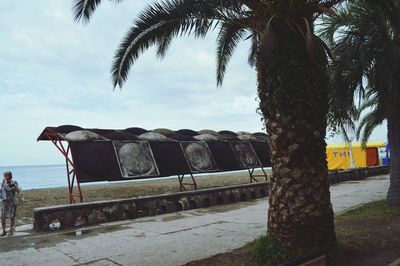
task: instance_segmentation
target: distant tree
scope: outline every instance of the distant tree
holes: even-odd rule
[[[357,0],[341,7],[337,11],[337,15],[332,16],[325,21],[321,34],[328,42],[332,48],[334,55],[334,60],[332,66],[332,77],[336,106],[335,110],[342,110],[331,116],[339,119],[335,121],[348,121],[357,112],[367,111],[366,115],[361,119],[357,132],[357,137],[361,138],[364,146],[376,126],[387,120],[388,140],[391,152],[390,175],[390,186],[387,197],[388,204],[400,205],[400,1],[394,0]],[[358,94],[361,104],[357,111],[354,100],[354,94]]]
[[[163,57],[171,43],[172,39],[185,35],[201,37],[214,30],[218,31],[216,50],[217,54],[217,85],[222,83],[227,65],[238,43],[248,39],[251,44],[248,61],[257,71],[259,106],[265,120],[272,160],[273,174],[269,190],[268,233],[281,243],[297,251],[320,249],[326,250],[330,247],[336,245],[336,236],[334,232],[333,218],[327,174],[326,149],[325,139],[330,88],[327,70],[327,57],[325,45],[314,33],[314,21],[321,13],[332,13],[331,7],[341,1],[337,0],[165,0],[148,6],[141,12],[127,33],[115,55],[111,71],[114,87],[124,85],[131,67],[142,53],[152,46],[157,46],[157,56]],[[74,5],[75,20],[88,20],[100,1],[77,0]]]

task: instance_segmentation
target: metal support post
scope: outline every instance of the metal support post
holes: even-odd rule
[[[253,181],[257,183],[259,182],[259,180],[255,178],[258,177],[264,177],[266,182],[268,182],[268,178],[267,174],[264,169],[262,166],[261,169],[263,173],[264,174],[258,174],[260,175],[254,174],[255,168],[247,169],[249,174],[250,182],[251,183],[253,183]]]
[[[76,203],[77,201],[82,202],[83,200],[83,196],[81,190],[79,181],[77,180],[76,169],[72,159],[72,156],[70,146],[68,142],[67,147],[68,148],[65,148],[60,138],[55,134],[48,133],[47,136],[62,154],[65,158],[68,184],[68,188],[69,200],[70,204]],[[74,191],[75,185],[75,181],[76,183],[76,191]]]
[[[197,184],[195,179],[193,175],[191,174],[190,173],[191,183],[185,183],[184,180],[185,174],[179,175],[178,173],[178,177],[180,192],[184,191],[193,190],[197,190]],[[188,189],[187,186],[191,188],[193,189]]]

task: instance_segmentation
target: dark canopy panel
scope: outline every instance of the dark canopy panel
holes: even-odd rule
[[[240,140],[237,136],[229,134],[220,134],[218,139],[222,141],[240,141]]]
[[[262,166],[268,167],[271,166],[270,151],[269,147],[266,142],[255,141],[251,141],[250,143],[254,150]]]
[[[228,142],[216,141],[218,142],[209,142],[208,144],[212,154],[217,166],[221,171],[225,171],[240,170],[241,168],[240,164],[236,158],[231,146]]]
[[[171,133],[166,136],[173,140],[180,141],[195,141],[195,140],[192,136],[188,135],[183,135],[175,133]]]
[[[237,159],[241,165],[242,169],[246,169],[251,168],[260,167],[261,165],[257,156],[257,155],[252,147],[249,142],[242,141],[240,142],[232,142],[230,143],[233,149]]]
[[[57,127],[53,130],[56,132],[62,134],[66,134],[72,132],[72,131],[83,130],[83,128],[77,126],[71,125],[65,125]]]
[[[150,145],[153,152],[154,158],[157,163],[160,172],[160,176],[168,176],[180,174],[187,174],[191,172],[181,148],[179,142],[151,142]]]
[[[118,164],[112,142],[108,141],[99,141],[95,142],[70,142],[72,152],[78,178],[79,182],[107,181],[118,180],[122,178],[120,173]]]
[[[130,127],[132,128],[128,128],[124,130],[124,131],[134,135],[140,135],[144,133],[148,132],[148,131],[142,128],[134,127]]]
[[[176,133],[181,135],[190,136],[194,136],[199,135],[199,133],[195,131],[188,129],[180,129],[182,130],[177,130]]]
[[[104,136],[106,138],[112,140],[139,140],[137,139],[139,138],[134,135],[126,132],[116,131],[115,132],[109,133]]]
[[[223,131],[219,131],[218,133],[224,135],[228,135],[237,136],[238,134],[234,132],[226,130],[221,130]]]
[[[48,140],[67,141],[70,145],[75,169],[78,181],[83,182],[112,181],[134,179],[143,179],[175,175],[229,171],[271,166],[268,146],[266,141],[268,136],[263,133],[234,132],[226,130],[221,131],[205,130],[196,131],[188,129],[174,130],[162,128],[151,130],[135,127],[120,130],[114,129],[84,129],[80,127],[71,125],[55,127],[46,127],[37,140]]]

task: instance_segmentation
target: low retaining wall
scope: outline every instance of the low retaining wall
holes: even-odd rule
[[[387,166],[375,166],[377,167],[359,168],[350,170],[340,171],[330,172],[328,176],[329,180],[331,184],[342,182],[344,181],[357,180],[365,179],[367,177],[381,175],[390,173],[389,172],[389,167]]]
[[[34,209],[34,230],[50,230],[49,225],[53,223],[60,223],[60,229],[70,228],[77,224],[84,225],[93,225],[101,223],[167,213],[229,203],[264,197],[267,195],[267,187],[266,182],[249,184],[223,187],[176,193],[119,200],[104,201],[67,205],[63,205]]]
[[[50,230],[49,225],[59,223],[60,229],[71,228],[77,224],[84,225],[95,225],[101,223],[155,215],[210,206],[249,200],[267,196],[267,182],[222,187],[168,194],[127,199],[95,202],[39,208],[34,209],[34,229],[43,231]],[[351,180],[358,180],[363,179],[369,176],[379,175],[388,173],[388,166],[376,167],[334,172],[329,173],[330,184]]]

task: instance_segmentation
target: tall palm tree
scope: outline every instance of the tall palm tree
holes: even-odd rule
[[[157,55],[163,57],[172,40],[183,35],[203,37],[212,30],[218,30],[217,43],[217,84],[222,83],[226,67],[239,41],[250,39],[251,45],[248,61],[257,70],[258,90],[261,111],[265,120],[271,151],[273,173],[269,190],[268,233],[283,244],[295,250],[326,249],[336,245],[327,171],[325,134],[326,136],[329,87],[327,71],[327,57],[324,43],[314,33],[314,20],[323,13],[332,13],[331,7],[341,1],[337,0],[165,0],[148,6],[140,14],[127,33],[115,55],[111,71],[114,87],[123,85],[127,78],[129,70],[143,52],[153,45],[157,47]],[[76,20],[88,20],[100,1],[76,0],[74,6]]]
[[[335,55],[335,59],[332,68],[332,74],[337,101],[341,106],[340,110],[349,110],[354,111],[355,107],[353,99],[354,93],[358,93],[362,103],[359,111],[371,110],[361,121],[357,132],[358,138],[363,131],[362,141],[365,143],[376,126],[387,120],[388,140],[391,151],[390,176],[390,185],[387,197],[388,204],[400,205],[400,1],[394,0],[357,0],[340,8],[335,16],[330,17],[326,22],[322,34],[329,42]]]

